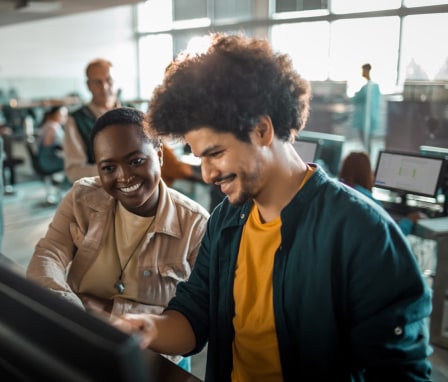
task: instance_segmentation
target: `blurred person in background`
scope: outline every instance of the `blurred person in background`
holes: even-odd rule
[[[372,81],[370,73],[372,68],[371,64],[367,63],[361,66],[361,70],[362,77],[366,80],[366,84],[357,92],[355,94],[353,98],[354,109],[353,118],[353,127],[359,131],[361,141],[364,146],[366,151],[370,154],[371,152],[371,142],[373,134],[380,128],[381,109],[381,92],[378,84]]]
[[[39,164],[43,171],[50,172],[64,171],[63,143],[65,134],[64,129],[68,116],[68,111],[67,107],[63,105],[51,107],[44,115],[43,121],[39,129],[38,142],[38,158]]]
[[[107,111],[120,106],[117,95],[112,74],[112,63],[106,59],[99,58],[88,63],[85,72],[87,79],[86,83],[92,97],[89,103],[82,106],[70,114],[65,129],[64,145],[65,171],[68,179],[71,183],[83,177],[98,175],[89,141],[90,132],[97,118]]]

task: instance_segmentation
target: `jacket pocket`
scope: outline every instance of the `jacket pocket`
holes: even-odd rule
[[[181,281],[185,281],[188,277],[189,275],[189,271],[181,264],[163,264],[158,266],[158,268],[160,275],[168,280],[170,279],[176,284]]]

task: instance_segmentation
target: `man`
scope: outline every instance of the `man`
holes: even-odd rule
[[[380,119],[380,111],[381,95],[379,85],[371,80],[370,72],[372,68],[370,64],[367,63],[362,66],[362,77],[366,79],[366,83],[354,96],[353,100],[354,104],[353,127],[359,131],[362,143],[369,154],[371,153],[371,143],[372,135],[379,129]]]
[[[202,174],[205,181],[219,186],[227,196],[211,215],[194,268],[188,281],[178,284],[175,297],[161,316],[145,314],[125,315],[113,322],[118,328],[140,334],[141,346],[170,354],[195,354],[208,343],[206,381],[427,381],[430,374],[428,336],[425,321],[431,310],[430,294],[404,236],[398,227],[382,209],[354,190],[329,177],[320,167],[303,162],[292,146],[290,138],[292,130],[301,131],[307,119],[310,90],[308,83],[295,72],[288,56],[274,52],[266,41],[241,36],[212,35],[211,47],[201,55],[182,54],[171,66],[162,84],[154,92],[149,111],[149,127],[162,135],[183,136],[194,154],[202,158]]]
[[[65,170],[68,180],[73,183],[79,178],[98,175],[96,166],[94,162],[92,151],[89,144],[89,138],[90,132],[97,118],[107,111],[119,106],[117,100],[117,93],[114,88],[114,83],[111,72],[112,63],[104,59],[96,59],[88,64],[86,68],[87,86],[92,96],[90,103],[73,112],[69,118],[65,128],[64,147],[64,156]]]

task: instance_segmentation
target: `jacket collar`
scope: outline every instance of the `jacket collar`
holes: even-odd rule
[[[159,201],[155,217],[154,226],[154,231],[173,236],[178,238],[182,236],[182,232],[180,218],[178,215],[178,210],[175,202],[171,196],[169,189],[162,179],[159,186]],[[115,211],[116,200],[105,191],[98,176],[79,179],[76,183],[81,186],[84,186],[77,196],[78,200],[93,210],[102,213],[107,213],[112,210]],[[80,189],[75,187],[75,192]]]

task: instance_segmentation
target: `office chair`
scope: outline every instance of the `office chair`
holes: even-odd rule
[[[63,172],[59,170],[54,171],[47,171],[42,168],[39,162],[38,155],[38,142],[34,136],[28,136],[26,140],[26,148],[31,160],[32,167],[35,172],[43,182],[45,186],[46,196],[44,204],[51,205],[58,204],[62,196],[62,192],[59,186],[64,183],[64,179]]]
[[[2,134],[3,142],[3,149],[4,153],[2,161],[2,178],[3,182],[4,190],[3,190],[6,195],[11,195],[15,193],[14,188],[16,181],[16,172],[15,170],[16,166],[23,165],[24,163],[24,158],[16,157],[13,153],[13,139],[12,135],[8,134]]]

